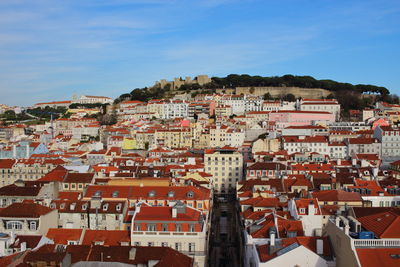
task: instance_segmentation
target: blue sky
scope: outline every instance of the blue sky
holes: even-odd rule
[[[387,87],[393,93],[400,94],[400,0],[362,0],[358,1],[324,0],[186,0],[81,0],[73,1],[37,0],[0,0],[0,81],[1,103],[13,105],[29,105],[42,101],[53,101],[70,99],[73,94],[89,94],[116,97],[135,88],[153,85],[156,80],[204,74],[212,76],[224,76],[231,73],[268,76],[289,74],[314,76],[319,79],[331,79],[343,82],[373,84]]]

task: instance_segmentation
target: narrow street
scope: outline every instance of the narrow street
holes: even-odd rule
[[[215,196],[212,219],[211,220],[211,231],[209,243],[209,266],[212,267],[216,266],[221,267],[227,266],[232,267],[237,267],[242,266],[242,252],[241,254],[242,241],[241,230],[239,218],[239,213],[237,209],[237,202],[234,193],[230,195],[219,195]]]

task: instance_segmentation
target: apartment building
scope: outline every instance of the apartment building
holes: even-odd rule
[[[187,206],[179,202],[171,207],[152,207],[142,203],[138,203],[132,216],[131,229],[131,245],[138,246],[153,246],[170,247],[186,255],[193,257],[198,266],[206,266],[205,260],[207,253],[207,216],[200,211]]]
[[[205,150],[204,159],[204,167],[206,172],[213,175],[212,182],[213,182],[214,190],[220,193],[224,193],[234,188],[235,188],[237,182],[241,181],[243,178],[243,155],[233,148],[227,147],[223,147],[219,149],[213,149]]]
[[[378,139],[381,143],[381,151],[378,155],[382,155],[383,158],[394,157],[399,156],[400,154],[400,129],[398,128],[394,128],[390,126],[377,126],[375,129],[374,133],[374,137]]]

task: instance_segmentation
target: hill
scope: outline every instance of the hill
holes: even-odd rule
[[[187,93],[191,93],[193,96],[200,93],[211,93],[226,90],[233,89],[242,93],[247,90],[251,93],[257,91],[259,93],[262,88],[273,88],[275,94],[271,95],[267,89],[265,98],[274,98],[293,99],[293,97],[310,97],[310,89],[315,89],[315,98],[325,97],[330,98],[337,98],[345,110],[352,109],[360,109],[369,106],[374,100],[380,100],[392,103],[398,102],[398,97],[391,95],[388,89],[384,87],[374,85],[360,84],[355,85],[348,83],[344,83],[331,80],[318,80],[310,76],[299,76],[289,75],[268,77],[231,74],[225,77],[212,77],[211,82],[201,85],[197,83],[183,84],[178,88],[172,89],[171,84],[166,84],[162,87],[158,84],[148,88],[136,88],[130,93],[123,94],[116,99],[116,103],[126,100],[133,100],[148,101],[149,99],[171,97],[177,94]],[[300,93],[296,95],[289,94],[289,98],[285,93],[289,87],[292,88],[307,88],[308,92],[307,96],[301,95],[302,90],[298,90]],[[282,94],[279,94],[279,88],[282,88]],[[329,90],[330,94],[323,93]]]

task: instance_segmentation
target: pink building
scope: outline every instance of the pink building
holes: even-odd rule
[[[311,125],[317,122],[329,123],[335,121],[335,115],[329,112],[305,111],[287,111],[284,110],[280,111],[274,111],[269,114],[269,122],[276,122],[276,129],[282,129],[291,126]]]

